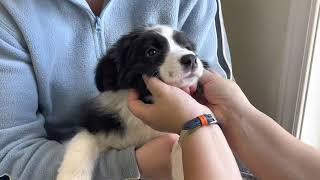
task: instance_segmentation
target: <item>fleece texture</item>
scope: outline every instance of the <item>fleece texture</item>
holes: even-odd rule
[[[200,58],[207,60],[212,68],[221,75],[230,77],[231,67],[228,45],[226,39],[220,8],[220,2],[213,0],[114,0],[106,1],[103,10],[99,16],[94,15],[85,0],[0,0],[0,176],[6,174],[14,179],[27,180],[51,180],[55,179],[59,165],[62,161],[65,148],[63,141],[73,136],[78,129],[81,109],[81,105],[98,94],[94,81],[94,71],[99,60],[120,36],[127,33],[137,27],[153,24],[166,24],[178,30],[184,31],[197,45],[197,52]],[[112,150],[102,153],[97,163],[94,173],[95,179],[113,179],[140,178],[140,173],[136,162],[134,146],[120,151]]]

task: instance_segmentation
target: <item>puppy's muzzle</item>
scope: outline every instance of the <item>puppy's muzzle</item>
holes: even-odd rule
[[[195,55],[189,54],[187,55],[185,55],[181,57],[180,62],[186,71],[194,71],[198,66],[197,61],[197,57]]]

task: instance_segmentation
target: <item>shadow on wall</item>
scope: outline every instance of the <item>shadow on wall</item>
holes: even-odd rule
[[[222,5],[225,25],[232,57],[234,75],[236,80],[248,97],[251,102],[259,109],[273,118],[276,117],[278,102],[278,95],[281,77],[281,73],[284,56],[285,43],[290,6],[290,0],[270,0],[266,1],[260,0],[222,0]]]

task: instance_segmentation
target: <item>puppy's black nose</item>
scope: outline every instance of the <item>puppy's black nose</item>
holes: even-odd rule
[[[180,63],[184,66],[188,68],[189,68],[193,69],[197,67],[197,57],[191,54],[187,55],[186,55],[181,58]]]

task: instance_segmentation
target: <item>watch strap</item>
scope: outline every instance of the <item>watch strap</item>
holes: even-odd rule
[[[186,137],[194,132],[198,129],[202,127],[203,126],[211,125],[214,124],[218,124],[218,122],[213,114],[203,114],[205,115],[201,115],[189,121],[184,124],[180,133],[180,136],[178,141],[180,146],[185,137]]]

